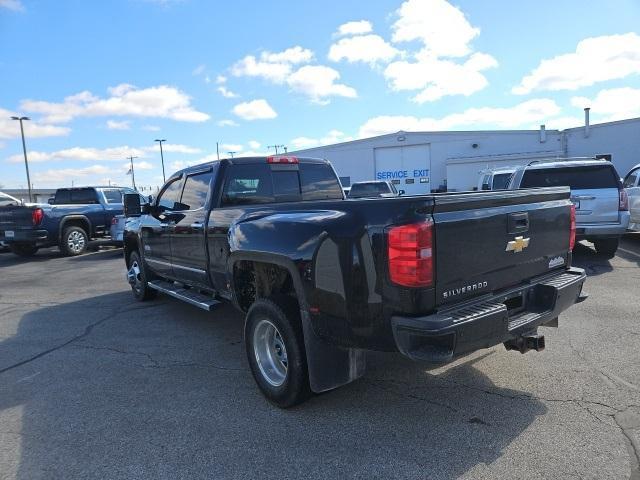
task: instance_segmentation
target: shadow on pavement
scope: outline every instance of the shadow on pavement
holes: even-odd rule
[[[169,299],[137,304],[126,291],[31,311],[23,316],[16,334],[0,343],[0,425],[19,446],[18,479],[65,478],[263,478],[277,470],[276,478],[455,478],[500,458],[504,450],[546,410],[542,402],[519,391],[497,387],[476,365],[483,357],[455,365],[436,374],[395,354],[371,354],[367,375],[358,382],[320,396],[285,412],[269,405],[258,391],[248,370],[242,340],[242,318],[229,305],[209,314]]]
[[[102,255],[116,255],[116,253],[122,255],[122,248],[107,247],[94,251],[90,251],[86,254],[75,257],[65,257],[56,247],[39,250],[34,256],[28,258],[18,256],[10,252],[0,255],[0,268],[7,266],[13,266],[23,264],[47,262],[54,259],[67,258],[76,261],[99,261]]]
[[[572,263],[574,266],[584,268],[588,276],[595,276],[609,272],[613,270],[610,260],[597,253],[593,248],[586,244],[582,243],[577,243],[573,251],[573,259]]]

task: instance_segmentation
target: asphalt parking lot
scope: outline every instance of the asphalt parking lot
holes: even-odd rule
[[[430,369],[394,354],[370,354],[366,376],[351,385],[317,397],[299,407],[284,412],[269,405],[260,394],[248,370],[242,340],[242,317],[228,305],[210,314],[165,297],[145,304],[134,301],[125,280],[121,250],[109,250],[74,258],[63,258],[54,250],[45,250],[29,261],[0,253],[0,479],[105,478],[438,478],[579,478],[608,479],[639,478],[640,426],[640,236],[626,236],[617,257],[609,261],[579,245],[574,263],[587,269],[589,299],[561,316],[559,329],[544,328],[548,347],[544,352],[523,354],[505,351],[502,346],[480,352],[446,367]]]

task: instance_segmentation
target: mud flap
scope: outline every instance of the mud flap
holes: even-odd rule
[[[365,350],[344,348],[328,344],[318,337],[313,330],[308,312],[301,311],[301,315],[309,376],[311,390],[315,393],[319,393],[333,389],[349,383],[363,376],[366,369],[366,354]]]

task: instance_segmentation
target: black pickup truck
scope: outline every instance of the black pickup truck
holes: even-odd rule
[[[222,160],[192,167],[173,174],[152,204],[140,205],[138,195],[125,195],[125,214],[129,217],[123,241],[128,280],[137,299],[148,300],[159,291],[210,311],[222,300],[230,301],[246,315],[244,334],[247,356],[255,380],[267,399],[283,408],[303,401],[312,392],[326,391],[357,379],[365,372],[366,350],[397,351],[414,360],[444,363],[474,351],[500,344],[521,352],[544,349],[544,337],[536,332],[540,325],[557,326],[558,314],[587,296],[582,293],[585,271],[570,266],[575,233],[575,218],[567,187],[522,190],[454,193],[401,197],[345,200],[337,175],[328,161],[282,156]]]

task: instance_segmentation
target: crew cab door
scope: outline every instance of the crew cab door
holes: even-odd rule
[[[163,188],[159,195],[153,208],[152,214],[148,216],[145,225],[141,228],[142,234],[142,241],[145,259],[149,267],[156,273],[162,276],[174,277],[173,270],[171,263],[171,250],[170,229],[181,214],[178,202],[181,194],[183,181],[182,176],[169,181]]]
[[[186,177],[181,197],[176,205],[180,211],[174,211],[173,221],[169,227],[171,242],[171,259],[174,275],[177,279],[205,286],[211,286],[207,270],[207,247],[205,241],[205,233],[210,193],[210,186],[218,168],[218,163],[214,166],[201,171],[189,173]]]

